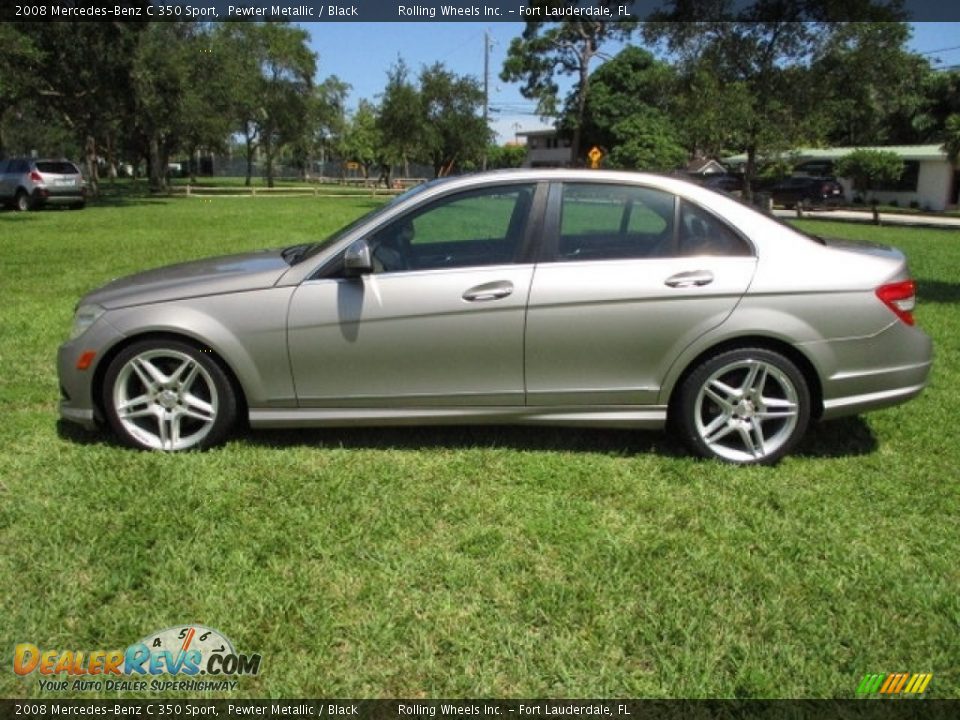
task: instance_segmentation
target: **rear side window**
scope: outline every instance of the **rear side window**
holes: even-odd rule
[[[71,175],[80,173],[76,166],[69,162],[63,161],[38,161],[36,165],[37,170],[43,173]]]
[[[29,171],[28,163],[24,160],[11,160],[8,168],[8,172],[15,173],[24,173]]]
[[[752,256],[751,247],[733,229],[710,213],[684,200],[681,202],[678,232],[678,255],[683,256],[707,255],[720,256]]]
[[[674,218],[675,196],[656,189],[625,185],[582,183],[568,183],[563,186],[559,243],[557,251],[557,261],[570,261],[638,258],[662,256],[672,243]]]

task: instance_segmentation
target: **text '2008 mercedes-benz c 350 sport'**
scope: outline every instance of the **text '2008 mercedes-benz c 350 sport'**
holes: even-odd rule
[[[243,413],[253,428],[456,423],[551,424],[656,429],[669,425],[696,454],[737,463],[773,463],[794,447],[810,423],[901,403],[922,391],[931,366],[931,339],[914,326],[915,286],[902,253],[890,247],[825,240],[804,234],[726,196],[678,179],[643,174],[577,170],[521,170],[479,174],[421,184],[318,243],[185,263],[119,279],[85,296],[78,305],[71,337],[58,351],[62,417],[89,427],[107,423],[122,441],[134,447],[174,451],[220,444]]]

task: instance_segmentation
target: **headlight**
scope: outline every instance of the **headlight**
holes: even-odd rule
[[[80,336],[105,312],[104,308],[98,305],[82,305],[77,308],[74,318],[69,340],[72,340]]]

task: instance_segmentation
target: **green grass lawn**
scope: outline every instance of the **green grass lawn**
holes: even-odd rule
[[[121,274],[194,257],[319,239],[376,203],[368,199],[261,198],[149,199],[121,196],[79,212],[0,213],[0,284],[7,304],[0,320],[0,636],[4,653],[0,697],[42,697],[35,675],[22,680],[11,672],[13,644],[27,641],[52,650],[122,649],[153,631],[183,623],[202,623],[226,633],[240,651],[263,654],[260,676],[242,679],[233,697],[454,697],[459,696],[852,697],[864,673],[933,672],[928,697],[960,697],[960,490],[960,356],[960,233],[804,222],[818,231],[889,241],[907,250],[920,289],[918,321],[935,339],[937,358],[930,389],[903,407],[815,427],[799,451],[774,468],[738,468],[690,458],[664,434],[605,430],[481,428],[248,432],[213,452],[170,455],[123,450],[104,435],[88,435],[57,423],[55,350],[68,331],[74,304],[83,292]]]

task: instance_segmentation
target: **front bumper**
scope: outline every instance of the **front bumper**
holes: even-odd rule
[[[95,379],[109,350],[125,336],[101,317],[84,333],[77,338],[64,343],[58,348],[57,365],[61,396],[59,407],[59,414],[62,419],[78,424],[88,429],[94,429],[102,419],[94,397],[95,387]],[[83,353],[94,352],[94,359],[85,370],[78,369],[77,365]]]

